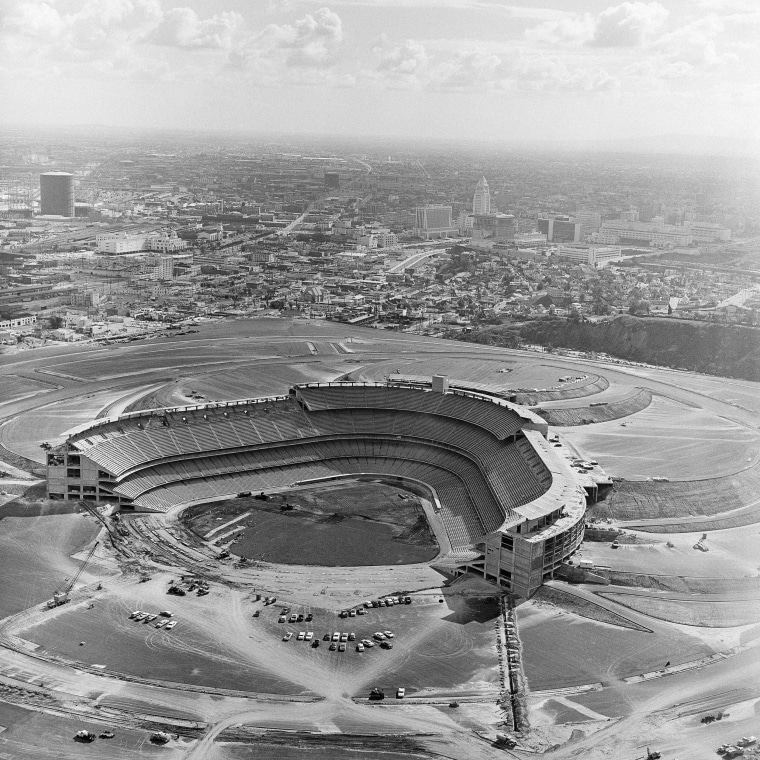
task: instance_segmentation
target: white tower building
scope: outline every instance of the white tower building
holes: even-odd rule
[[[487,181],[483,175],[476,187],[473,200],[473,214],[491,214],[491,204],[489,187]]]

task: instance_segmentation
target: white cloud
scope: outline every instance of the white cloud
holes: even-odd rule
[[[15,3],[8,2],[0,7],[0,33],[4,36],[15,36],[46,39],[60,34],[65,30],[66,24],[60,13],[51,5],[45,2],[38,2],[31,1]]]
[[[636,47],[641,45],[650,37],[661,29],[668,16],[669,11],[658,2],[625,2],[620,5],[608,8],[599,15],[596,21],[592,38],[588,41],[588,45],[603,47]]]
[[[457,53],[441,63],[436,73],[437,85],[445,89],[469,89],[476,90],[486,86],[497,85],[504,76],[502,59],[496,55],[476,50],[471,50]]]
[[[399,45],[393,46],[388,44],[387,38],[383,35],[373,47],[374,51],[382,54],[378,67],[378,71],[405,76],[418,74],[428,59],[425,47],[416,41],[409,39]]]
[[[289,51],[285,61],[286,65],[298,67],[308,67],[323,66],[331,62],[343,38],[342,21],[338,15],[325,6],[312,14],[308,14],[291,24],[278,25],[274,24],[269,25],[254,43],[267,47]]]
[[[717,16],[709,16],[697,20],[661,37],[652,48],[669,61],[683,60],[696,67],[708,67],[715,66],[730,59],[718,53],[716,39],[725,29],[723,22]]]
[[[541,55],[521,53],[505,65],[509,75],[507,82],[511,89],[534,91],[569,92],[606,92],[618,90],[620,86],[620,80],[600,66],[574,66],[556,55]]]
[[[685,24],[661,37],[650,46],[647,56],[627,67],[627,72],[635,76],[649,81],[660,80],[676,80],[692,78],[723,66],[735,63],[740,59],[734,51],[721,51],[718,39],[725,30],[724,21],[715,15],[710,15]]]
[[[511,50],[499,53],[471,47],[457,48],[456,43],[449,42],[448,47],[440,40],[425,46],[413,39],[394,46],[383,35],[372,49],[382,55],[376,70],[362,72],[366,80],[394,89],[418,88],[428,91],[464,91],[469,93],[507,91],[580,91],[591,92],[615,90],[620,86],[619,80],[601,67],[575,65],[558,55],[549,56],[533,51]]]
[[[271,81],[286,78],[285,69],[301,70],[295,77],[307,77],[307,70],[331,67],[343,39],[342,18],[327,8],[321,8],[290,23],[271,24],[258,31],[251,30],[240,13],[227,11],[204,17],[193,8],[184,6],[163,8],[160,0],[83,0],[67,5],[51,0],[0,0],[0,57],[3,61],[24,62],[24,74],[32,76],[31,69],[76,73],[88,77],[112,73],[127,74],[131,67],[137,77],[145,70],[194,73],[204,77],[211,77],[228,62],[232,67],[263,72]],[[208,64],[217,60],[219,69]]]
[[[589,14],[569,14],[557,19],[547,21],[526,31],[525,35],[528,41],[553,45],[560,44],[583,45],[614,48],[641,46],[662,28],[668,16],[668,10],[658,2],[624,2],[618,5],[609,7],[596,16]]]
[[[83,50],[90,48],[116,48],[121,45],[137,43],[159,23],[162,17],[162,11],[158,0],[87,0],[76,12],[63,16],[68,30],[68,40],[73,47]]]
[[[554,45],[565,43],[581,45],[592,39],[594,31],[594,18],[589,14],[578,15],[576,14],[545,22],[529,29],[525,33],[526,40],[536,43]]]
[[[201,19],[193,9],[185,7],[170,9],[165,13],[160,23],[147,40],[156,44],[188,49],[230,49],[236,34],[244,27],[243,17],[234,12],[224,12],[207,19]]]

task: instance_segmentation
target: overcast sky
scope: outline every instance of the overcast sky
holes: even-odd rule
[[[518,140],[530,138],[567,139],[621,138],[672,133],[753,137],[760,119],[760,0],[672,0],[619,3],[599,0],[247,0],[0,0],[0,124],[93,124],[346,134]]]

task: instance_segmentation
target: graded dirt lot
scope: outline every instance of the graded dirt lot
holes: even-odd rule
[[[62,760],[125,760],[136,757],[175,759],[183,757],[189,743],[185,741],[176,741],[166,748],[152,744],[149,740],[150,733],[143,729],[90,721],[73,716],[67,717],[53,716],[0,702],[0,752],[1,760],[38,760],[42,758],[54,758]],[[88,730],[98,735],[105,730],[112,730],[115,737],[108,739],[97,738],[91,745],[74,742],[73,737],[79,730]]]
[[[351,480],[334,481],[321,485],[273,494],[265,500],[247,497],[189,508],[182,520],[199,536],[211,538],[217,543],[233,542],[230,548],[237,556],[287,564],[339,566],[384,565],[421,562],[432,559],[438,552],[438,546],[428,524],[418,496],[399,488],[378,482]]]
[[[5,617],[47,600],[66,578],[72,576],[79,564],[71,556],[92,541],[100,531],[100,525],[89,515],[84,516],[74,504],[43,503],[20,496],[0,507],[0,576],[2,580],[2,592],[0,596],[0,616]],[[105,569],[104,576],[114,573],[113,569]]]
[[[619,477],[644,480],[659,477],[686,481],[724,475],[758,462],[760,455],[760,436],[756,430],[704,410],[684,405],[662,396],[655,396],[650,406],[646,409],[623,419],[575,428],[567,427],[562,429],[562,436],[589,457],[597,460],[609,472]]]
[[[0,726],[0,758],[161,757],[184,759],[425,757],[478,758],[535,757],[519,748],[552,752],[552,758],[642,758],[648,745],[663,752],[663,760],[713,758],[719,744],[760,732],[759,588],[755,466],[760,452],[760,395],[757,385],[685,373],[472,346],[308,320],[240,320],[206,324],[184,337],[106,346],[56,348],[0,357],[0,387],[9,389],[0,406],[0,445],[42,462],[41,441],[54,442],[73,426],[127,405],[185,404],[286,392],[291,383],[345,376],[379,380],[397,369],[405,375],[447,374],[458,379],[522,390],[526,403],[548,403],[560,408],[623,399],[637,386],[654,393],[649,408],[619,420],[558,430],[569,451],[597,461],[615,478],[669,477],[671,483],[640,482],[666,495],[626,510],[627,523],[601,502],[592,512],[648,543],[585,543],[575,559],[591,559],[617,586],[552,582],[553,595],[516,601],[517,679],[528,719],[511,754],[492,745],[497,731],[512,731],[512,704],[496,702],[509,686],[503,618],[494,586],[467,577],[446,588],[443,575],[409,555],[401,565],[365,529],[362,540],[373,544],[346,568],[284,563],[318,561],[306,549],[319,543],[322,558],[346,547],[344,536],[308,522],[292,556],[267,557],[293,515],[283,511],[261,512],[272,524],[249,525],[252,562],[216,561],[219,549],[235,538],[236,522],[220,529],[212,546],[186,535],[170,514],[123,520],[144,526],[109,540],[94,517],[78,514],[75,505],[0,497],[0,615]],[[386,547],[403,547],[398,533],[415,524],[397,520],[392,493],[365,504],[360,493],[328,491],[313,497],[300,489],[282,498],[308,519],[338,513],[349,528],[357,521],[381,527]],[[72,577],[96,535],[102,544],[77,586],[82,598],[48,614],[38,607],[64,579]],[[393,649],[330,651],[324,633],[355,633],[358,639],[387,629],[394,633]],[[339,609],[400,590],[410,590],[414,603],[375,610],[365,616],[339,619]],[[168,581],[193,572],[210,582],[208,596],[169,597]],[[179,625],[170,633],[127,618],[132,609],[171,610]],[[76,729],[113,727],[117,738],[80,746],[70,741]],[[180,738],[159,749],[147,740],[158,721]],[[379,705],[366,703],[370,687],[383,686],[389,698]],[[285,606],[314,620],[279,623]],[[700,716],[722,710],[731,717],[703,726]],[[296,639],[302,629],[319,636],[319,648]],[[236,512],[203,526],[206,533],[243,513]],[[36,376],[27,399],[17,378]],[[275,605],[254,601],[256,593],[278,596]],[[705,516],[745,524],[704,523]],[[404,701],[393,698],[399,685],[408,689]],[[242,554],[243,539],[229,548]]]

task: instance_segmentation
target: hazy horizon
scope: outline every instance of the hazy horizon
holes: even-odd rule
[[[16,0],[0,4],[0,127],[60,127],[98,124],[99,128],[172,129],[347,137],[459,140],[508,144],[571,144],[683,138],[715,144],[754,141],[760,110],[758,31],[760,12],[753,0],[700,0],[696,2],[602,2],[598,0],[525,0],[508,3],[497,0],[283,0],[63,0]]]

